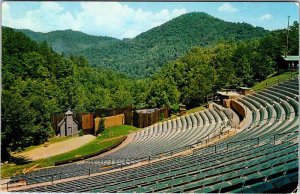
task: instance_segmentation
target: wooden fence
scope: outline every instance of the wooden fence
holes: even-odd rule
[[[143,128],[149,126],[155,123],[160,121],[162,119],[169,117],[169,109],[168,107],[164,107],[166,108],[159,109],[152,112],[147,113],[139,112],[139,113],[135,111],[133,113],[133,121],[132,125],[136,126],[134,127]]]
[[[108,128],[120,125],[124,125],[124,121],[125,115],[123,114],[119,114],[117,115],[106,117],[104,117],[104,124],[105,128]],[[96,117],[94,120],[94,134],[97,134],[97,132],[99,129],[99,124],[101,119],[100,117]]]
[[[94,125],[94,117],[93,113],[81,113],[81,122],[80,120],[81,125],[81,129],[82,129],[84,134],[89,134],[93,133]]]
[[[124,119],[124,124],[128,124],[132,123],[132,116],[129,115],[131,115],[133,110],[131,106],[127,106],[129,107],[120,108],[106,109],[98,109],[93,113],[79,113],[73,112],[73,117],[79,124],[79,128],[80,128],[87,131],[94,128],[94,118],[103,116],[107,117],[110,116],[114,116],[120,114],[124,114],[128,116]],[[58,131],[58,127],[57,126],[60,121],[65,117],[64,113],[59,113],[61,114],[52,115],[51,118],[51,124],[52,128],[56,131]]]
[[[124,113],[124,124],[127,125],[133,125],[133,110],[125,110]]]
[[[122,108],[106,109],[98,109],[93,113],[73,113],[73,117],[79,124],[79,128],[83,130],[84,134],[88,134],[89,133],[93,134],[95,125],[94,119],[97,117],[106,117],[113,116],[121,114],[124,114],[124,124],[127,125],[132,125],[137,127],[142,128],[149,126],[155,123],[160,121],[163,115],[163,118],[167,118],[169,115],[169,108],[167,107],[160,109],[158,109],[152,112],[146,113],[138,113],[130,106]],[[51,116],[51,123],[52,127],[55,131],[59,131],[57,126],[60,121],[64,118],[64,113],[63,113]]]
[[[105,109],[96,109],[94,113],[94,117],[103,117],[114,116],[119,114],[123,114],[127,111],[131,111],[133,110],[132,106],[128,106],[128,107],[119,108]]]

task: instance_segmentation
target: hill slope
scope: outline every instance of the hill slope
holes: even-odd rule
[[[90,67],[85,58],[74,56],[69,58],[63,57],[59,54],[55,52],[45,43],[37,43],[22,33],[6,27],[2,27],[2,81],[1,116],[1,159],[8,160],[10,151],[15,151],[31,145],[37,145],[44,142],[48,138],[56,135],[56,131],[51,127],[51,115],[63,112],[70,108],[75,112],[93,112],[97,109],[102,108],[123,107],[133,103],[134,99],[132,89],[134,85],[133,81],[125,76],[114,72],[93,67]]]
[[[40,42],[47,41],[52,47],[56,52],[63,53],[70,55],[75,54],[83,50],[91,47],[99,49],[103,48],[116,42],[121,42],[121,40],[114,38],[108,37],[94,36],[83,33],[78,31],[68,30],[60,30],[54,31],[47,33],[34,32],[30,30],[24,29],[26,30],[17,30],[22,32],[32,39],[38,42]]]
[[[28,31],[22,31],[35,40],[40,41],[44,40],[48,41],[55,51],[60,52],[64,52],[67,54],[81,54],[87,57],[90,61],[92,65],[108,68],[137,77],[147,77],[158,71],[166,62],[177,58],[182,55],[193,46],[206,46],[211,45],[221,40],[230,41],[236,41],[265,36],[269,32],[260,27],[255,27],[245,23],[238,23],[226,22],[220,19],[215,18],[205,13],[192,12],[181,16],[143,33],[132,39],[121,40],[105,37],[98,37],[87,35],[86,34],[69,30],[65,31],[57,31],[44,34],[38,33],[35,34]]]

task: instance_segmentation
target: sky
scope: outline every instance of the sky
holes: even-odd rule
[[[2,3],[2,25],[20,29],[29,29],[38,32],[49,32],[49,31],[70,29],[83,32],[92,35],[113,37],[121,39],[126,38],[132,38],[152,28],[160,25],[170,20],[183,14],[196,11],[199,12],[205,12],[215,17],[232,22],[244,22],[270,30],[286,28],[288,15],[290,18],[290,25],[295,21],[299,21],[299,4],[290,2],[56,2],[47,1],[49,2],[6,2]]]

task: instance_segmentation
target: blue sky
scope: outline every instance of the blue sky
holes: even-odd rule
[[[166,22],[185,13],[196,11],[201,12],[205,12],[213,16],[227,21],[236,22],[244,22],[270,30],[286,28],[287,24],[287,16],[290,16],[290,23],[299,20],[299,9],[297,3],[285,2],[164,2],[89,2],[4,2],[2,5],[2,25],[23,29],[29,29],[40,32],[47,32],[55,30],[59,30],[70,29],[84,32],[88,34],[103,36],[108,36],[118,38],[132,38],[141,33]]]

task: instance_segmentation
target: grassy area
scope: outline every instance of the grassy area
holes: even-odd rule
[[[186,111],[186,114],[189,114],[197,112],[205,109],[205,107],[204,106],[201,106],[197,107],[190,109]],[[179,118],[179,113],[176,115],[171,115],[170,117],[166,118],[160,122],[171,120],[174,119],[176,119],[178,116]]]
[[[133,126],[125,125],[120,125],[122,126],[118,126],[112,127],[107,129],[102,132],[100,138],[105,139],[114,138],[120,136],[124,136],[132,132],[139,130],[140,129]]]
[[[189,114],[197,112],[205,109],[205,107],[204,106],[200,106],[198,107],[197,107],[187,110],[186,113]]]
[[[277,84],[281,82],[289,79],[294,78],[297,76],[298,76],[298,72],[288,72],[275,76],[273,76],[259,83],[258,83],[252,87],[253,90],[258,91],[266,88],[273,85]]]
[[[121,139],[125,136],[135,131],[139,130],[140,129],[133,126],[121,125],[122,126],[117,126],[106,129],[101,133],[101,136],[99,136],[94,140],[87,144],[77,149],[61,154],[47,158],[34,161],[27,164],[21,165],[14,165],[16,166],[9,165],[5,165],[1,166],[1,177],[7,177],[11,176],[15,173],[20,170],[20,171],[24,169],[25,168],[29,168],[39,163],[39,167],[46,167],[53,166],[55,162],[61,161],[74,158],[75,157],[83,156],[89,154],[91,154],[106,148],[115,144]]]
[[[51,157],[51,161],[56,161],[54,162],[69,160],[73,158],[79,157],[91,154],[99,151],[116,144],[123,138],[121,137],[116,138],[114,139],[104,141],[106,142],[101,142],[105,139],[99,140],[102,138],[100,137],[91,142],[77,149],[61,154]]]
[[[177,115],[171,115],[170,117],[166,118],[159,122],[162,122],[174,119],[178,117]]]

